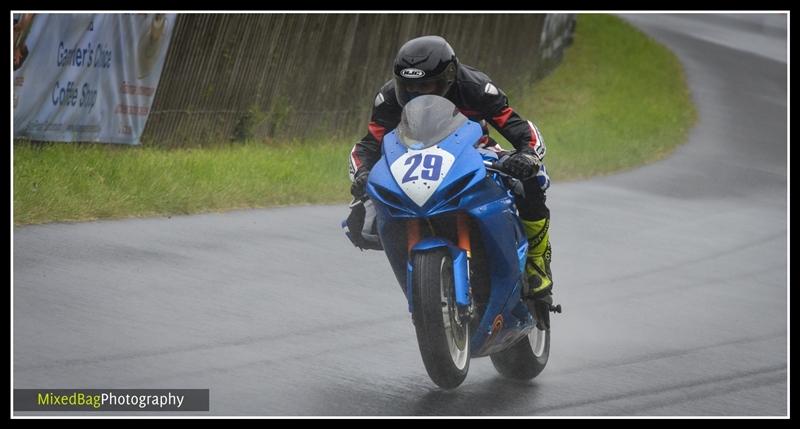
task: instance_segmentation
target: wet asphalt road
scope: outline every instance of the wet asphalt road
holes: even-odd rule
[[[550,362],[542,374],[530,383],[513,383],[499,377],[488,359],[473,360],[466,383],[454,391],[441,391],[427,378],[404,300],[382,252],[361,252],[351,247],[337,225],[346,214],[345,206],[295,207],[178,217],[34,226],[14,228],[14,388],[210,388],[212,415],[734,415],[787,415],[787,106],[786,17],[772,15],[640,15],[624,17],[672,49],[683,62],[700,118],[688,141],[667,160],[625,173],[584,182],[554,184],[549,193],[557,300],[566,312],[555,317]]]

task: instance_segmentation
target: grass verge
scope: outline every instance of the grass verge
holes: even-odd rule
[[[540,129],[548,150],[546,158],[547,169],[554,182],[587,178],[633,168],[664,158],[678,146],[686,142],[689,131],[696,121],[697,116],[681,64],[672,52],[621,19],[610,15],[587,14],[579,15],[573,45],[567,49],[562,62],[552,74],[521,92],[518,102],[511,101],[517,110],[528,116]]]
[[[196,149],[166,150],[153,147],[121,147],[102,145],[49,144],[39,147],[26,143],[16,144],[14,150],[14,221],[18,224],[191,213],[242,208],[342,201],[350,193],[346,167],[343,174],[343,149],[348,143],[343,141],[329,144],[285,144],[268,146],[258,143],[227,145]]]

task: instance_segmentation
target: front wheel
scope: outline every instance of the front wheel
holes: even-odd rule
[[[470,343],[468,321],[461,319],[455,300],[455,289],[452,258],[446,249],[436,249],[431,251],[416,253],[413,258],[413,288],[412,292],[413,308],[412,314],[416,330],[419,347],[425,367],[431,379],[440,387],[450,389],[459,386],[465,378],[469,369]]]
[[[490,356],[493,364],[499,373],[506,377],[521,380],[528,380],[537,376],[545,367],[549,358],[550,340],[550,328],[540,323],[529,332],[528,336],[524,337],[516,343],[510,348],[500,352],[495,353]],[[546,313],[544,317],[548,317]]]

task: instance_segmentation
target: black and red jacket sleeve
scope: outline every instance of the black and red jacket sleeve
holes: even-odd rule
[[[361,169],[370,170],[380,158],[382,141],[385,134],[393,130],[399,124],[402,110],[396,100],[394,88],[390,80],[377,94],[374,101],[367,134],[358,142],[353,147],[350,154],[350,168],[351,180],[356,172]]]
[[[528,148],[540,158],[544,158],[546,150],[544,142],[538,129],[532,122],[521,117],[509,104],[506,94],[490,82],[486,82],[483,86],[480,105],[483,109],[484,117],[494,128],[518,150]]]

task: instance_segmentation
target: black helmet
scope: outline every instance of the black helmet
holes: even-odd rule
[[[444,96],[455,81],[458,61],[453,49],[444,38],[437,36],[426,36],[409,40],[400,48],[394,62],[394,69],[395,89],[398,102],[402,106],[413,98],[419,95],[431,94]]]

